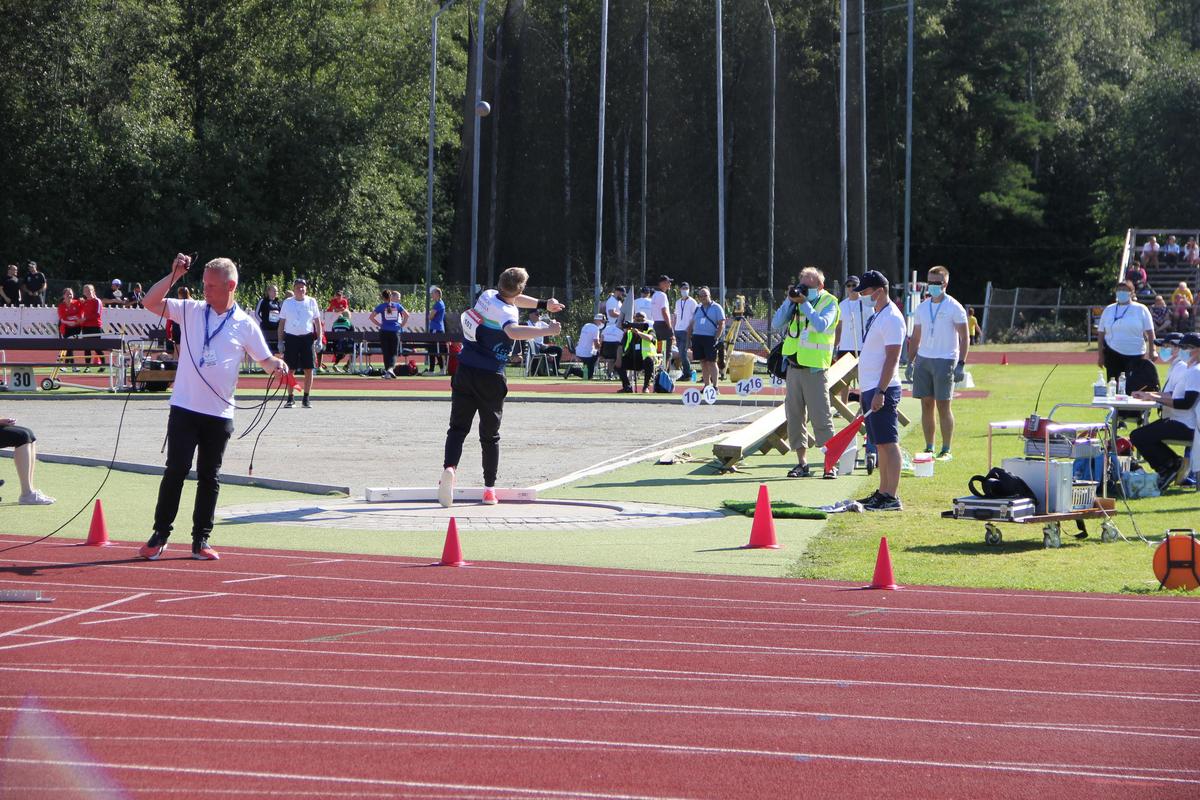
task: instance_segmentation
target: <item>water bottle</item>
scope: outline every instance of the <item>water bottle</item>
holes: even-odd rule
[[[1126,395],[1126,377],[1124,371],[1119,375],[1117,387],[1117,395],[1122,397]]]
[[[1111,379],[1107,382],[1106,391],[1106,397],[1111,400],[1115,397],[1116,391],[1116,383],[1115,379]]]
[[[1103,369],[1098,372],[1098,376],[1093,386],[1093,399],[1102,399],[1106,397],[1107,392]]]

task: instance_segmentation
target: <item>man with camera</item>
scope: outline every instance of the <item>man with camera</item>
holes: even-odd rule
[[[812,418],[813,432],[818,445],[822,445],[834,435],[827,372],[832,363],[840,311],[837,297],[824,290],[824,273],[815,267],[806,267],[800,274],[798,283],[788,288],[788,295],[772,319],[772,330],[783,333],[782,353],[787,364],[785,409],[787,418],[789,444],[797,455],[798,465],[788,472],[788,477],[810,477],[811,471],[806,461],[808,417]],[[837,477],[837,467],[833,467],[822,475],[829,480]]]
[[[655,363],[656,340],[644,313],[636,311],[633,322],[623,323],[624,337],[622,342],[621,373],[622,388],[619,393],[633,393],[634,389],[631,379],[631,373],[635,374],[641,372],[643,376],[642,393],[649,391]]]

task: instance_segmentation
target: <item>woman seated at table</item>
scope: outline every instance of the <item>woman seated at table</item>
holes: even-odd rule
[[[1162,392],[1134,392],[1134,398],[1157,402],[1163,410],[1160,419],[1138,428],[1130,434],[1130,441],[1142,457],[1157,474],[1159,490],[1165,490],[1174,480],[1182,464],[1182,459],[1164,443],[1169,440],[1180,440],[1190,442],[1194,436],[1195,414],[1194,407],[1200,396],[1200,333],[1187,333],[1179,339],[1177,360],[1185,363],[1184,367],[1174,367],[1169,371],[1167,382]]]

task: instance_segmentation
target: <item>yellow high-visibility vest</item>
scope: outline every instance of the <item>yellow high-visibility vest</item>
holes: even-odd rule
[[[820,332],[810,329],[807,317],[802,314],[794,314],[788,325],[782,348],[782,354],[786,357],[791,357],[799,366],[828,369],[832,364],[836,339],[836,326],[841,314],[837,298],[823,289],[813,307],[818,314],[832,304],[835,312],[833,322],[825,332]]]
[[[656,345],[654,341],[647,341],[638,335],[637,339],[638,351],[642,358],[650,358],[654,356],[656,351]],[[635,333],[633,329],[628,329],[626,334],[622,349],[628,352],[631,340],[635,338]]]

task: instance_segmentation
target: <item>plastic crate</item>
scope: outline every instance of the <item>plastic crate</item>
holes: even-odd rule
[[[1079,481],[1073,483],[1072,490],[1072,510],[1084,510],[1092,508],[1095,504],[1097,486],[1097,482],[1093,481]]]

